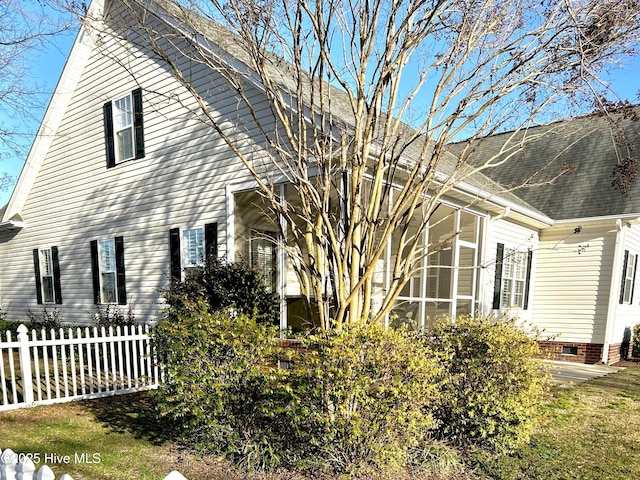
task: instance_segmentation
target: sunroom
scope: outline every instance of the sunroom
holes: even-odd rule
[[[411,221],[409,235],[416,235],[420,244],[416,255],[419,259],[408,281],[401,290],[394,307],[384,318],[388,325],[396,326],[405,323],[411,328],[419,328],[440,317],[473,313],[478,310],[479,302],[481,249],[486,215],[481,211],[442,201],[435,210],[424,233],[418,234],[420,220]],[[317,326],[316,315],[308,309],[302,297],[300,285],[287,250],[292,239],[288,236],[287,243],[280,241],[287,231],[283,221],[270,212],[261,194],[246,186],[235,186],[227,189],[227,238],[228,258],[248,262],[262,273],[268,288],[279,295],[281,302],[281,328],[299,331]],[[381,308],[384,297],[391,284],[399,238],[394,233],[383,257],[376,264],[373,292],[373,310]],[[296,197],[292,185],[277,185],[281,197],[293,202]],[[337,209],[334,215],[339,216]]]

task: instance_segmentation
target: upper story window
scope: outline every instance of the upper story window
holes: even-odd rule
[[[635,280],[638,255],[631,253],[625,249],[622,275],[620,297],[619,304],[632,304],[635,286]]]
[[[36,296],[38,304],[62,304],[60,272],[57,247],[53,247],[33,250],[35,276],[36,278]]]
[[[176,228],[170,229],[169,233],[171,277],[180,280],[191,271],[203,268],[208,255],[217,256],[217,223],[210,223],[203,226],[198,226],[184,229]]]
[[[527,310],[529,302],[529,294],[531,274],[532,251],[521,251],[515,248],[505,248],[504,244],[498,242],[496,254],[494,291],[493,302],[493,309],[512,308]]]
[[[113,102],[113,110],[116,156],[116,161],[122,161],[133,158],[134,154],[134,150],[133,145],[134,141],[133,122],[132,96],[129,94]]]
[[[126,295],[124,252],[124,246],[123,237],[118,237],[91,242],[91,253],[93,280],[94,302],[97,304],[113,304],[115,303],[123,305],[127,304]]]
[[[107,168],[113,167],[118,163],[133,159],[143,158],[145,154],[144,147],[144,137],[142,99],[142,89],[137,89],[125,95],[104,104],[103,109],[107,163]]]

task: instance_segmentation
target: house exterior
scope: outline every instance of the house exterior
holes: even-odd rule
[[[608,119],[596,114],[533,128],[515,135],[509,132],[493,137],[473,153],[479,157],[507,155],[514,155],[508,169],[493,169],[487,173],[495,180],[507,186],[528,177],[534,188],[523,188],[517,191],[518,196],[553,219],[553,224],[540,230],[533,299],[532,321],[551,337],[544,345],[556,358],[591,363],[613,363],[629,353],[632,327],[640,321],[640,290],[636,290],[637,257],[640,252],[640,186],[635,179],[635,163],[640,142],[640,110],[636,107],[621,110]],[[522,146],[525,135],[531,140]]]
[[[81,325],[91,323],[94,314],[103,307],[130,310],[140,322],[155,322],[162,315],[162,292],[173,278],[182,278],[208,254],[249,261],[263,272],[269,286],[282,297],[282,328],[304,329],[310,320],[302,313],[299,287],[283,251],[268,239],[274,225],[261,209],[253,178],[228,146],[193,112],[199,107],[158,57],[109,35],[92,36],[88,24],[79,33],[9,204],[0,209],[0,304],[8,320],[23,321],[28,311],[58,310],[65,322]],[[560,214],[535,198],[500,192],[509,179],[478,175],[454,188],[443,202],[424,241],[449,238],[406,285],[388,321],[422,325],[441,315],[509,313],[557,335],[548,347],[561,349],[562,358],[591,362],[615,360],[627,328],[633,324],[639,302],[634,296],[635,262],[640,250],[640,228],[632,211],[592,213],[590,206]],[[259,159],[261,143],[252,133],[251,114],[241,109],[220,74],[200,64],[190,65],[191,85],[200,92],[212,116],[225,119],[224,126],[238,135],[243,146]],[[164,1],[151,1],[159,28],[180,24]],[[239,63],[234,46],[209,38],[206,47]],[[391,253],[378,262],[378,292],[388,287]],[[267,101],[263,91],[247,79],[241,79],[257,105]],[[103,21],[108,27],[111,2],[92,1],[90,12],[107,12]],[[286,197],[287,183],[274,184]]]

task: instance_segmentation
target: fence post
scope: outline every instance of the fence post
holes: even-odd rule
[[[24,402],[28,405],[34,404],[34,401],[31,361],[29,349],[29,340],[27,327],[22,323],[18,328],[18,334],[17,338],[19,343],[19,357],[22,381]]]

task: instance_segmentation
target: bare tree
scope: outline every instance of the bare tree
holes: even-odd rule
[[[451,238],[425,239],[443,199],[464,182],[486,182],[484,191],[495,195],[481,171],[502,166],[523,144],[518,132],[527,126],[594,108],[606,109],[608,89],[599,76],[605,67],[637,53],[640,17],[640,4],[630,0],[383,0],[227,0],[167,2],[122,0],[126,13],[119,11],[121,26],[109,32],[154,52],[198,103],[192,113],[212,128],[246,166],[279,227],[281,243],[297,273],[303,296],[318,308],[321,327],[338,329],[347,322],[380,321],[391,311],[400,292],[425,257],[442,250]],[[202,91],[191,82],[190,71],[194,64],[208,66],[238,98],[239,108],[248,113],[252,131],[260,133],[262,148],[259,155],[212,109]],[[469,162],[472,151],[485,136],[509,129],[518,141],[505,145],[500,157],[486,158],[481,164]],[[388,282],[382,291],[376,284],[376,267],[383,258],[391,258]],[[448,152],[448,144],[464,138],[476,140],[457,157]],[[268,113],[253,101],[256,84],[267,99]],[[165,10],[180,20],[178,25],[160,21]],[[275,181],[291,186],[284,196]]]
[[[70,28],[73,19],[53,2],[46,1],[30,2],[23,2],[16,0],[0,0],[0,116],[0,159],[15,156],[24,157],[26,148],[33,135],[25,126],[26,120],[38,121],[34,116],[43,108],[50,93],[29,82],[28,67],[26,63],[27,56],[35,50],[40,49],[47,40]],[[0,171],[0,191],[7,189],[12,180],[9,174]]]

